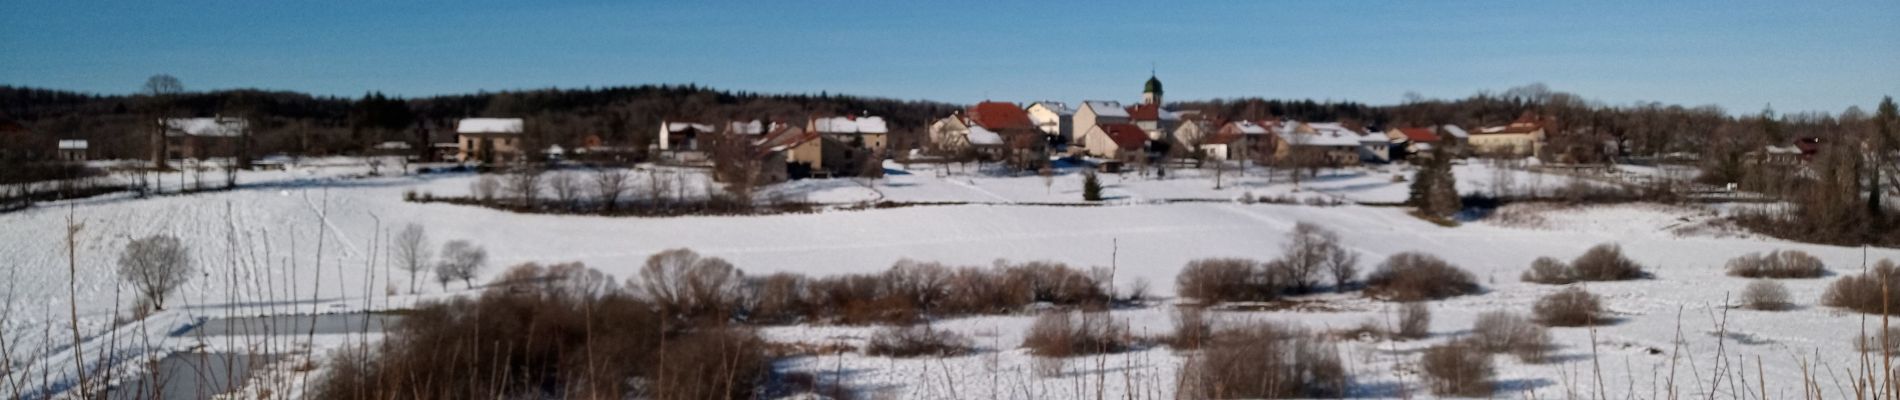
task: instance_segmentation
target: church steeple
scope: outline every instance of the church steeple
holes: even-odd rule
[[[1157,105],[1161,104],[1163,93],[1163,88],[1162,84],[1151,70],[1151,78],[1145,83],[1142,98],[1144,104],[1153,104]]]

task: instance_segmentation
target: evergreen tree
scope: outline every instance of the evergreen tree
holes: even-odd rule
[[[1428,158],[1415,175],[1408,197],[1408,204],[1417,208],[1419,212],[1432,216],[1443,217],[1452,215],[1463,208],[1455,186],[1455,178],[1451,169],[1451,154],[1442,146],[1435,146]]]
[[[1083,191],[1083,196],[1086,201],[1098,201],[1102,200],[1101,192],[1102,187],[1096,174],[1091,171],[1084,174]]]

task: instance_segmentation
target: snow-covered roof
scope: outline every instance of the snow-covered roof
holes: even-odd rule
[[[1235,126],[1237,132],[1242,134],[1253,135],[1265,134],[1268,133],[1267,128],[1248,120],[1240,120],[1229,123]]]
[[[57,144],[59,150],[85,150],[89,148],[89,143],[85,140],[59,140]]]
[[[1801,149],[1795,146],[1790,145],[1788,146],[1780,146],[1768,145],[1765,149],[1768,154],[1793,154],[1797,155],[1802,153]]]
[[[1129,118],[1129,115],[1119,102],[1113,101],[1084,101],[1082,107],[1092,109],[1099,117]]]
[[[561,145],[555,144],[547,148],[544,152],[545,154],[554,155],[562,155],[566,153],[565,149]]]
[[[1438,131],[1441,133],[1447,134],[1453,137],[1462,138],[1467,138],[1469,133],[1457,125],[1448,125],[1442,125],[1438,127]]]
[[[1301,124],[1288,124],[1278,134],[1282,140],[1295,145],[1340,147],[1349,146],[1359,146],[1361,141],[1361,135],[1337,123],[1308,123],[1303,125],[1311,129],[1313,133],[1301,133],[1297,127]]]
[[[457,128],[457,133],[468,134],[520,134],[523,130],[523,120],[519,118],[466,118],[458,121]]]
[[[386,141],[375,146],[376,149],[383,150],[408,150],[412,148],[409,143],[400,141]]]
[[[728,131],[740,134],[751,135],[758,135],[763,133],[767,130],[765,124],[759,120],[753,120],[748,122],[731,122],[728,127]]]
[[[1030,106],[1033,107],[1039,105],[1059,115],[1073,115],[1076,110],[1064,103],[1053,101],[1038,101]]]
[[[689,122],[681,122],[676,121],[672,122],[663,122],[663,127],[669,132],[682,132],[688,130],[696,130],[702,132],[709,132],[713,131],[713,126],[708,124]]]
[[[210,118],[181,118],[167,119],[163,121],[167,129],[167,136],[180,136],[233,137],[239,136],[248,128],[248,123],[244,119],[224,117],[212,117]]]
[[[1003,140],[1000,134],[989,130],[977,125],[971,125],[969,129],[968,138],[969,143],[973,145],[999,145],[1003,144]]]
[[[812,121],[813,131],[823,134],[851,133],[868,134],[881,134],[888,133],[888,127],[883,117],[871,116],[863,117],[839,117],[819,118]]]

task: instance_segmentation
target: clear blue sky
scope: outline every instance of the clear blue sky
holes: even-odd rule
[[[173,73],[192,90],[256,87],[355,97],[372,90],[407,96],[509,89],[691,82],[735,91],[844,93],[955,102],[1105,99],[1134,100],[1153,63],[1173,100],[1250,96],[1397,103],[1406,92],[1450,98],[1537,82],[1616,105],[1641,100],[1722,106],[1733,112],[1752,113],[1771,103],[1782,113],[1812,110],[1838,112],[1852,104],[1870,109],[1883,95],[1900,94],[1900,1],[1531,2],[1403,1],[1379,2],[1285,1],[1179,4],[1163,1],[916,2],[912,1],[616,2],[174,1],[0,0],[0,83],[107,93],[132,93],[150,74]]]

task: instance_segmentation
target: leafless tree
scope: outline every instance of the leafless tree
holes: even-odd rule
[[[507,177],[507,188],[510,193],[517,201],[517,205],[525,207],[532,207],[539,196],[541,188],[542,172],[540,168],[529,166],[519,166],[511,170]]]
[[[485,249],[464,240],[454,240],[446,243],[441,253],[441,260],[436,267],[436,273],[438,282],[446,287],[447,283],[459,279],[465,283],[465,287],[472,288],[472,280],[486,265],[488,256]]]
[[[154,309],[163,310],[165,297],[189,280],[193,271],[187,247],[177,238],[169,235],[156,235],[130,241],[118,261],[120,278],[133,285],[146,300],[153,305]]]
[[[1328,247],[1324,263],[1325,269],[1329,272],[1334,282],[1334,290],[1341,292],[1346,290],[1358,273],[1359,255],[1336,244]]]
[[[605,210],[611,211],[617,206],[620,198],[629,188],[631,175],[620,169],[597,169],[593,177],[594,190],[597,198],[601,203],[601,207]]]
[[[562,207],[574,208],[577,204],[582,192],[582,185],[573,174],[565,171],[550,171],[547,177],[549,187]]]
[[[478,200],[484,203],[488,203],[494,201],[498,195],[501,189],[501,183],[499,179],[492,175],[482,174],[477,181],[471,183],[471,194]]]
[[[744,284],[742,273],[730,263],[717,257],[703,257],[689,249],[680,248],[663,251],[650,256],[641,270],[638,281],[629,282],[629,286],[639,288],[647,298],[662,307],[675,316],[686,318],[705,316],[720,317],[731,311],[739,304]]]
[[[758,185],[763,168],[764,160],[759,155],[758,149],[743,135],[731,134],[723,134],[711,137],[712,150],[710,154],[714,167],[714,177],[720,182],[724,183],[726,193],[737,199],[749,201]]]
[[[409,223],[394,237],[392,246],[393,256],[399,268],[410,274],[410,294],[417,294],[418,275],[429,268],[432,255],[426,234],[422,226],[415,223]]]
[[[150,77],[142,87],[141,93],[147,96],[152,103],[149,119],[155,128],[151,135],[153,169],[166,169],[169,156],[168,151],[168,142],[165,136],[169,128],[166,124],[165,119],[170,117],[172,104],[177,95],[184,92],[184,87],[181,81],[177,78],[168,74],[161,74]]]
[[[1331,265],[1336,253],[1343,251],[1340,247],[1338,234],[1315,224],[1300,221],[1289,235],[1282,260],[1285,264],[1282,281],[1289,285],[1296,292],[1308,292],[1316,285],[1320,271]],[[1341,264],[1356,264],[1356,256],[1338,256]]]

